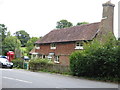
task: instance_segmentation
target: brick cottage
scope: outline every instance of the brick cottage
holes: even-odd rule
[[[75,26],[67,28],[53,30],[47,34],[42,38],[39,40],[35,42],[35,48],[29,53],[33,56],[31,57],[43,58],[47,58],[53,60],[54,63],[64,65],[69,65],[69,57],[71,54],[73,52],[77,50],[82,50],[83,48],[83,43],[87,41],[92,41],[94,38],[99,37],[101,39],[105,39],[101,37],[103,36],[101,35],[105,35],[110,32],[114,33],[113,32],[113,24],[114,10],[114,6],[116,6],[109,1],[103,4],[103,16],[101,22],[94,23],[82,25]]]

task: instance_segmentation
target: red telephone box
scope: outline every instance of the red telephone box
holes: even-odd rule
[[[10,61],[14,59],[14,55],[15,55],[13,51],[9,51],[8,53],[7,51],[7,59]]]

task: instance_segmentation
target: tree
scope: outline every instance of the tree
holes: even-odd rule
[[[7,37],[11,36],[11,32],[9,31],[8,30],[6,37]]]
[[[25,46],[27,42],[30,38],[29,34],[23,30],[19,30],[21,31],[17,31],[15,34],[15,35],[21,42],[22,46]]]
[[[78,22],[77,25],[89,24],[89,22]]]
[[[15,49],[19,49],[21,45],[21,42],[16,38],[18,37],[13,36],[9,36],[5,38],[3,42],[3,48],[2,46],[3,50],[3,55],[4,55],[9,51],[15,51]]]
[[[26,45],[27,51],[28,53],[33,49],[34,45],[34,43],[39,39],[37,37],[33,37],[29,39]]]
[[[60,29],[63,28],[70,27],[74,25],[72,23],[67,21],[68,20],[61,20],[57,22],[57,24],[56,28]]]
[[[4,38],[5,39],[7,31],[7,27],[3,24],[0,24],[0,38],[2,41],[0,42],[3,42]]]
[[[0,24],[0,55],[2,55],[2,44],[4,43],[2,43],[4,40],[6,36],[7,30],[6,26],[4,24]]]

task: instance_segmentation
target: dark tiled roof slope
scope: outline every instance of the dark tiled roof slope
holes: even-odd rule
[[[81,25],[71,27],[62,29],[59,29],[53,30],[44,36],[44,37],[34,43],[45,44],[43,43],[48,43],[63,42],[77,41],[84,40],[92,40],[95,36],[99,28],[99,24],[100,24],[98,21],[97,23],[93,23],[89,24]]]

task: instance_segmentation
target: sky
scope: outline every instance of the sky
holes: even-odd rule
[[[108,1],[109,0],[0,0],[0,24],[5,24],[10,32],[13,34],[14,33],[17,31],[21,30],[25,30],[31,37],[40,37],[45,35],[52,30],[56,28],[56,22],[61,20],[64,19],[68,20],[68,21],[73,23],[73,25],[75,25],[79,22],[83,22],[85,21],[90,23],[99,22],[101,21],[102,17],[102,11],[103,9],[102,4]],[[118,37],[118,4],[119,0],[111,0],[111,2],[115,4],[115,9],[114,7],[115,12],[114,17],[115,15],[114,32],[116,37]]]

